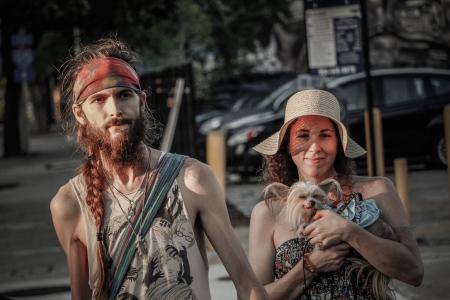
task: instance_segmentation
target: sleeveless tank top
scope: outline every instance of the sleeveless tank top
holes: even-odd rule
[[[190,219],[176,180],[167,194],[166,199],[154,220],[150,229],[145,237],[147,259],[137,251],[131,263],[127,274],[118,294],[117,299],[211,299],[208,278],[208,264],[206,258],[201,255]],[[128,199],[117,193],[107,187],[103,194],[104,208],[104,216],[102,230],[105,239],[107,267],[112,255],[119,247],[118,242],[121,236],[126,233],[130,225],[126,216],[134,210],[134,202],[127,200],[136,198],[140,195],[126,195]],[[79,174],[70,180],[80,206],[86,230],[89,273],[89,284],[94,295],[97,289],[98,273],[98,266],[96,252],[96,228],[94,219],[85,201],[86,194],[84,181]],[[139,226],[133,230],[138,233]],[[143,193],[142,190],[135,193]]]
[[[357,284],[356,271],[350,277],[346,272],[347,267],[350,262],[346,261],[341,268],[333,272],[326,272],[320,273],[315,276],[302,295],[297,299],[310,299],[306,296],[309,295],[311,300],[331,300],[335,299],[358,300],[369,300],[374,299],[371,295],[367,287],[364,287],[361,283]],[[293,238],[281,244],[275,251],[274,272],[276,280],[280,279],[292,269],[302,258],[304,253],[312,252],[313,246],[309,244],[306,238]],[[356,193],[352,193],[349,197],[349,201],[354,200],[358,197]],[[357,256],[357,253],[350,254]]]

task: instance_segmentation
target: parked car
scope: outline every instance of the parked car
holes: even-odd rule
[[[197,113],[195,119],[197,128],[201,129],[204,123],[211,119],[225,114],[237,112],[243,110],[248,110],[256,102],[262,99],[274,89],[297,76],[292,73],[281,72],[270,74],[245,74],[238,77],[223,81],[216,82],[211,88],[211,99],[202,103],[199,113]],[[203,128],[202,131],[206,132]]]
[[[196,115],[195,119],[198,135],[197,134],[198,154],[198,158],[204,161],[206,158],[206,136],[209,131],[217,129],[222,125],[223,118],[230,115],[233,116],[238,114],[243,115],[253,110],[256,105],[276,88],[295,77],[292,73],[284,73],[262,74],[248,74],[243,76],[240,81],[234,84],[234,89],[229,84],[224,86],[217,85],[213,88],[214,92],[214,99],[206,102],[214,103],[213,108],[204,110]]]
[[[232,173],[250,174],[254,173],[260,162],[260,157],[251,152],[251,147],[264,136],[277,130],[276,127],[283,123],[284,108],[290,96],[294,93],[299,90],[310,88],[320,88],[324,86],[326,78],[305,74],[300,74],[294,79],[281,86],[254,106],[251,110],[223,116],[220,123],[217,126],[227,131],[227,170]]]
[[[393,160],[398,157],[406,157],[411,164],[426,164],[430,166],[443,166],[447,165],[445,149],[443,119],[443,109],[446,104],[450,104],[450,71],[446,70],[426,68],[407,68],[403,69],[381,69],[372,71],[372,83],[374,106],[380,109],[382,117],[384,153],[387,165],[392,165]],[[348,112],[347,121],[351,135],[359,143],[365,146],[364,121],[363,113],[366,108],[365,77],[362,73],[347,76],[328,82],[327,87],[345,102]]]
[[[425,68],[403,68],[399,69],[381,69],[371,71],[374,106],[380,109],[382,117],[384,152],[386,165],[390,167],[396,157],[406,157],[409,164],[423,164],[442,167],[447,164],[446,158],[443,123],[443,109],[445,105],[450,104],[450,71],[446,70]],[[366,109],[365,76],[363,72],[334,79],[326,80],[324,88],[336,95],[343,105],[343,113],[341,117],[348,126],[351,136],[361,145],[365,145],[364,120],[364,110]],[[278,130],[283,122],[283,114],[278,114],[278,118],[272,119],[254,124],[243,125],[229,136],[227,143],[229,148],[233,148],[227,152],[232,156],[233,164],[242,166],[236,170],[242,169],[255,170],[260,167],[260,156],[251,148],[258,143]],[[366,162],[365,158],[357,159],[357,164],[364,167]],[[244,168],[244,164],[252,164]]]

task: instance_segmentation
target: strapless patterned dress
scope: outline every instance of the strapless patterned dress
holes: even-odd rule
[[[348,279],[345,273],[347,261],[338,271],[320,273],[312,280],[303,294],[298,299],[326,300],[337,299],[357,300],[368,299],[374,299],[371,295],[367,288],[363,287],[362,284],[357,285],[355,272]],[[312,247],[305,238],[295,238],[287,241],[282,244],[276,249],[275,264],[274,268],[276,280],[280,279],[292,269],[302,258],[302,253],[310,252],[313,250]]]

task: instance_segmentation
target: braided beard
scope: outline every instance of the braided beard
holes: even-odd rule
[[[139,144],[144,138],[144,121],[141,115],[138,119],[134,120],[127,119],[122,121],[130,124],[130,129],[128,135],[125,130],[113,140],[111,138],[107,131],[103,131],[88,124],[79,126],[77,141],[80,147],[89,157],[94,156],[98,158],[101,154],[105,164],[114,169],[132,164],[138,159],[138,153],[137,149]]]

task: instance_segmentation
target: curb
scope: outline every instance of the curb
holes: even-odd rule
[[[4,283],[0,284],[0,299],[3,299],[3,297],[22,297],[38,295],[46,295],[55,293],[59,293],[63,291],[68,291],[70,294],[70,281],[69,277],[63,277],[59,278],[52,278],[37,280],[20,281],[16,282]]]

